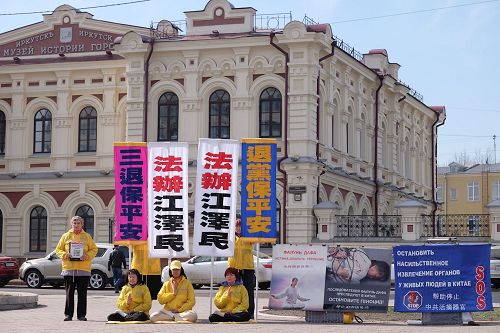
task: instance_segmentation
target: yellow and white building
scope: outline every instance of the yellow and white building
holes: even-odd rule
[[[359,55],[338,40],[336,45],[329,24],[310,24],[289,20],[281,29],[271,30],[257,25],[258,10],[250,7],[234,8],[227,0],[210,0],[202,10],[186,12],[186,30],[182,31],[165,19],[152,29],[94,19],[92,15],[64,5],[43,16],[43,21],[0,34],[0,250],[2,254],[21,257],[39,257],[54,248],[60,236],[68,227],[69,218],[76,214],[83,216],[96,241],[107,242],[114,211],[113,141],[180,141],[190,143],[190,160],[196,160],[197,138],[277,138],[279,149],[278,200],[281,242],[308,243],[316,238],[320,229],[313,208],[317,203],[330,201],[340,206],[340,215],[390,215],[396,213],[395,204],[405,200],[419,200],[431,210],[433,206],[434,147],[438,125],[444,121],[445,109],[426,106],[415,92],[398,80],[399,64],[390,62],[387,51],[379,48]],[[190,205],[194,203],[195,165],[189,169]]]

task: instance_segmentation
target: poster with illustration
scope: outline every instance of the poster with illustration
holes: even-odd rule
[[[292,309],[315,310],[323,310],[323,303],[325,288],[325,279],[327,251],[326,246],[320,245],[300,245],[281,244],[273,246],[273,269],[269,303],[270,309]]]
[[[326,265],[325,290],[324,297],[325,309],[332,309],[343,311],[386,312],[388,306],[390,289],[391,249],[380,249],[356,247],[349,247],[329,246],[328,251]]]

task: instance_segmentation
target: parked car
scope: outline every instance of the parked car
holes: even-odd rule
[[[0,257],[0,287],[2,287],[6,285],[10,280],[17,279],[18,275],[19,267],[19,265],[16,259],[11,257]]]
[[[187,261],[182,263],[182,265],[187,276],[196,289],[200,288],[204,285],[210,285],[211,267],[211,256],[195,256]],[[259,253],[259,266],[258,271],[259,277],[259,289],[267,289],[270,287],[272,275],[272,258],[264,253]],[[228,257],[214,257],[214,267],[213,280],[214,284],[218,284],[224,281],[224,273],[228,265]],[[168,278],[168,265],[162,269],[162,281],[166,281]],[[254,250],[254,262],[257,266],[257,260],[256,253]]]
[[[19,269],[19,278],[23,280],[31,288],[38,288],[47,283],[57,288],[64,284],[64,280],[61,274],[62,269],[61,260],[53,250],[50,254],[43,258],[29,260],[23,263]],[[108,283],[112,283],[112,271],[108,270],[108,260],[114,244],[97,243],[98,251],[92,262],[91,269],[91,275],[89,284],[89,288],[94,289],[104,289]],[[124,246],[120,246],[120,250],[124,252],[126,258],[128,258],[128,248]]]

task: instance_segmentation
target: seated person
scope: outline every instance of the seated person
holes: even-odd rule
[[[236,268],[228,267],[226,270],[224,275],[226,279],[221,285],[214,299],[214,303],[219,310],[210,315],[209,318],[210,322],[241,322],[248,321],[252,318],[248,310],[249,302],[247,290],[242,283],[239,277],[239,273]]]
[[[149,321],[148,313],[152,306],[151,296],[148,287],[142,282],[142,276],[137,269],[130,269],[128,273],[128,284],[123,287],[120,293],[117,303],[118,310],[108,316],[108,321]]]
[[[197,313],[192,309],[195,304],[195,299],[194,288],[186,276],[180,261],[176,260],[171,262],[169,269],[169,279],[163,285],[157,297],[159,303],[165,306],[160,310],[152,314],[151,319],[152,322],[163,321],[181,321],[196,322],[197,318]]]

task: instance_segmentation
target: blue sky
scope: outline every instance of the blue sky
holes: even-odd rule
[[[500,83],[500,66],[496,63],[500,53],[499,39],[500,27],[500,0],[331,0],[286,1],[232,0],[232,4],[238,7],[253,7],[261,14],[291,12],[294,19],[301,21],[305,14],[319,23],[331,23],[334,34],[353,46],[362,54],[376,48],[387,48],[390,61],[402,65],[398,77],[424,96],[424,102],[428,105],[445,105],[447,109],[447,123],[439,129],[438,152],[438,165],[448,165],[457,155],[466,154],[474,160],[489,154],[489,163],[495,160],[493,135],[498,135],[497,146],[497,162],[500,162]],[[174,1],[152,0],[147,2],[113,7],[88,9],[95,19],[119,22],[148,27],[152,21],[185,19],[184,11],[203,9],[207,1],[193,0]],[[2,1],[0,14],[22,12],[52,10],[65,3],[77,8],[125,2],[130,0],[89,0],[85,1],[63,0],[33,1]],[[42,20],[42,14],[0,16],[0,33]],[[430,10],[425,12],[374,19],[369,18],[424,10]],[[474,5],[438,10],[433,9],[474,3]]]

